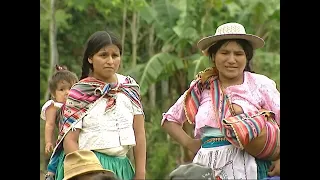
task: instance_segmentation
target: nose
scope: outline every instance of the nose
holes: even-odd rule
[[[234,54],[232,53],[230,53],[230,56],[228,58],[227,63],[231,64],[235,64],[236,62],[236,58]]]
[[[69,91],[69,89],[64,91],[65,95],[68,95]]]
[[[108,55],[110,56],[107,56],[106,60],[107,64],[113,64],[114,60],[112,56],[113,55]]]

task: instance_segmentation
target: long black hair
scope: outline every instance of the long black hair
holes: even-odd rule
[[[105,46],[113,44],[117,46],[118,47],[120,51],[120,56],[122,53],[122,47],[120,39],[117,36],[110,32],[106,31],[98,31],[94,33],[88,38],[88,39],[86,43],[84,52],[83,57],[82,67],[82,71],[80,80],[85,78],[88,77],[88,76],[90,72],[90,68],[93,72],[93,65],[88,62],[88,58],[90,58]]]

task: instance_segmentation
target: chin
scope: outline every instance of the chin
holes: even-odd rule
[[[233,73],[227,72],[229,73],[225,73],[224,76],[230,79],[233,79],[239,77],[240,75],[238,72],[234,73]]]

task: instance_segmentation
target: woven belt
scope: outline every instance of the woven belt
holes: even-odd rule
[[[203,144],[206,143],[213,142],[226,141],[228,140],[224,137],[220,137],[222,138],[211,138],[205,141]]]

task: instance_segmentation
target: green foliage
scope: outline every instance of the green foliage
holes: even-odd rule
[[[166,133],[160,128],[160,121],[162,118],[161,114],[162,112],[157,109],[149,112],[150,115],[150,121],[148,117],[148,122],[145,124],[147,140],[147,179],[163,179],[165,175],[170,173],[176,166],[176,162],[179,157],[179,145],[172,141],[168,141],[168,137]]]
[[[97,0],[93,1],[87,0],[56,1],[56,11],[55,15],[57,30],[57,40],[59,56],[59,63],[66,66],[80,76],[81,70],[83,48],[88,37],[97,30],[111,30],[121,38],[123,29],[122,22],[124,7],[127,7],[127,14],[125,22],[126,27],[122,60],[123,69],[120,73],[134,77],[140,85],[146,116],[147,151],[147,179],[162,179],[166,176],[178,165],[180,157],[180,146],[173,141],[160,127],[161,114],[168,109],[187,87],[196,74],[200,71],[211,65],[207,57],[203,56],[196,46],[198,40],[205,36],[214,34],[217,27],[225,22],[238,22],[243,24],[248,34],[257,34],[265,39],[265,47],[256,51],[253,61],[253,71],[263,74],[275,80],[280,91],[280,4],[278,0],[201,0],[197,1],[185,0]],[[47,101],[43,97],[47,89],[47,82],[50,65],[49,29],[50,17],[50,0],[40,0],[40,107]],[[132,16],[135,11],[138,16],[137,24],[139,28],[137,40],[137,64],[133,69],[131,65],[133,44],[132,39]],[[44,121],[40,120],[41,131],[40,136],[41,147],[40,152],[40,167],[44,170],[43,135]],[[149,88],[152,84],[156,84],[156,107],[150,106]],[[154,29],[154,43],[150,45],[149,33]],[[153,56],[150,52],[152,47]],[[166,82],[168,87],[164,86]]]
[[[182,61],[177,57],[171,54],[167,53],[159,53],[152,57],[147,63],[144,70],[142,75],[140,81],[141,94],[144,95],[147,91],[149,86],[154,83],[158,81],[163,79],[167,79],[168,77],[173,75],[173,72],[184,68],[184,65]]]

